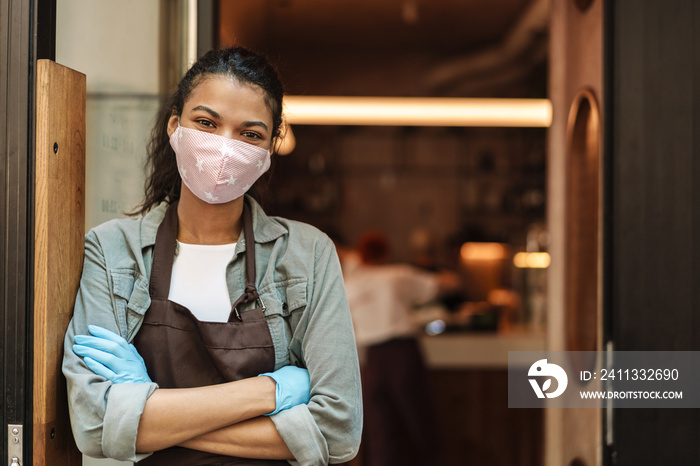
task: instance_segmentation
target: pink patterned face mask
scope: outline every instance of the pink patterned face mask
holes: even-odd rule
[[[269,150],[241,141],[193,129],[181,127],[178,123],[178,127],[170,138],[170,143],[176,155],[178,170],[185,185],[200,199],[211,204],[217,204],[229,202],[243,195],[270,166],[270,154]]]

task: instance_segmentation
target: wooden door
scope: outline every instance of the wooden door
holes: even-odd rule
[[[550,247],[553,262],[548,271],[548,328],[547,349],[551,351],[599,351],[603,349],[603,243],[602,200],[603,160],[603,109],[605,104],[603,59],[604,55],[604,4],[609,0],[558,0],[551,3],[550,26],[550,52],[549,95],[552,102],[554,117],[549,131],[548,188],[548,226],[552,240]],[[604,430],[603,414],[599,408],[545,409],[545,465],[550,466],[601,466]],[[574,360],[575,367],[589,368],[593,361]]]
[[[64,335],[71,316],[82,269],[84,244],[86,76],[49,60],[39,60],[37,66],[36,115],[34,311],[33,452],[34,465],[81,465],[82,458],[74,443],[69,421],[65,380],[61,372]]]

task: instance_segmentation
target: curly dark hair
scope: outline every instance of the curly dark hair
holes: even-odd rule
[[[264,57],[242,47],[233,47],[225,49],[209,51],[192,65],[157,115],[147,147],[145,195],[143,200],[130,215],[142,215],[165,200],[170,204],[180,198],[181,180],[177,167],[176,158],[167,133],[168,123],[173,113],[181,116],[185,102],[191,93],[202,80],[213,75],[222,75],[230,77],[239,83],[259,87],[264,91],[266,104],[272,113],[272,151],[279,136],[282,122],[282,104],[284,88],[275,70]]]

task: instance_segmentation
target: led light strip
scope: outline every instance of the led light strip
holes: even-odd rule
[[[550,127],[552,118],[552,107],[549,99],[503,99],[469,98],[353,97],[318,96],[284,96],[284,113],[287,124],[311,125],[447,126],[518,127]]]

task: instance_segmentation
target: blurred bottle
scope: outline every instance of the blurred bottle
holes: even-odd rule
[[[545,330],[546,322],[546,314],[547,270],[550,260],[547,251],[549,243],[549,235],[543,224],[535,223],[530,226],[527,234],[525,255],[515,259],[516,267],[522,268],[524,272],[524,297],[526,324],[531,330],[539,332]]]

